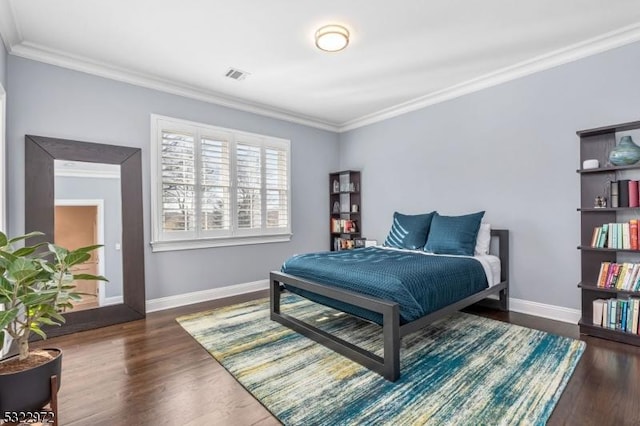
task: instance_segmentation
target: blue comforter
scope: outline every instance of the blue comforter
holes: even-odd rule
[[[485,272],[480,262],[472,258],[430,255],[386,249],[377,247],[333,252],[312,253],[293,256],[282,265],[282,272],[313,281],[396,302],[399,306],[401,323],[410,322],[482,290],[488,287]],[[382,315],[361,308],[288,286],[288,290],[323,304],[370,320],[382,324]]]

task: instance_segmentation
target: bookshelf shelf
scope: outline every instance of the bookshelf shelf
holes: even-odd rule
[[[640,250],[630,249],[621,249],[609,248],[605,248],[586,246],[580,246],[576,247],[580,250],[585,251],[593,251],[610,252],[614,252],[612,253],[618,252],[639,253],[640,253]]]
[[[578,287],[584,289],[591,291],[597,291],[605,293],[611,293],[631,296],[636,297],[640,297],[640,291],[633,291],[613,288],[609,288],[599,287],[593,283],[588,283],[582,282],[578,283]]]
[[[593,212],[602,213],[622,211],[631,211],[635,210],[640,211],[640,207],[619,207],[615,208],[609,207],[607,208],[578,208],[577,211],[584,212]]]
[[[622,202],[622,189],[613,199],[615,203],[610,199],[613,186],[609,183],[615,181],[623,182],[629,179],[639,180],[640,174],[640,163],[624,166],[615,166],[608,163],[609,154],[621,136],[616,132],[640,130],[640,121],[638,121],[579,131],[577,133],[580,144],[580,164],[589,159],[597,159],[603,167],[592,169],[580,169],[576,170],[580,177],[580,201],[579,206],[581,236],[579,246],[581,261],[581,278],[578,284],[581,294],[581,318],[579,325],[580,333],[625,343],[640,346],[640,335],[601,326],[593,323],[594,300],[600,299],[613,300],[622,300],[632,298],[640,298],[640,292],[611,288],[597,287],[602,262],[621,263],[640,263],[640,249],[616,249],[605,247],[591,247],[594,229],[605,224],[629,223],[631,215],[640,220],[640,207],[627,207],[632,201]],[[606,197],[610,207],[600,208],[592,207],[597,196]],[[617,207],[619,202],[622,207]]]
[[[640,346],[640,335],[628,332],[605,327],[593,324],[589,318],[582,317],[579,322],[581,333],[619,342]]]
[[[361,194],[361,171],[345,170],[329,174],[329,194],[330,208],[329,221],[330,251],[356,248],[364,245],[364,239],[360,237],[362,233]]]
[[[609,173],[619,171],[629,170],[640,169],[640,164],[633,164],[635,165],[621,166],[608,166],[599,168],[591,169],[579,169],[575,171],[580,174],[603,173]]]

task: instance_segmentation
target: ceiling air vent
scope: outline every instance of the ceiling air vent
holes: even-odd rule
[[[238,81],[243,80],[249,75],[249,73],[238,69],[230,68],[225,75],[225,76]]]

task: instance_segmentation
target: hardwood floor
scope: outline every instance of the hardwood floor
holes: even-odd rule
[[[148,314],[147,319],[51,339],[36,343],[34,347],[58,347],[64,350],[62,384],[59,396],[59,417],[62,425],[265,425],[278,425],[278,421],[229,374],[190,336],[174,320],[178,316],[268,295],[265,291]],[[640,348],[578,335],[578,326],[515,313],[504,313],[482,308],[472,308],[467,311],[492,318],[575,338],[581,338],[587,342],[587,348],[550,419],[549,425],[640,425]]]

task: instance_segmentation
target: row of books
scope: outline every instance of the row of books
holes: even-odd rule
[[[633,219],[625,223],[606,223],[601,226],[594,228],[591,241],[591,247],[598,248],[628,249],[639,250],[639,233],[638,219]]]
[[[347,219],[339,219],[331,218],[331,225],[330,223],[332,233],[352,233],[357,232],[356,221]]]
[[[364,238],[357,238],[353,239],[343,238],[333,238],[333,247],[335,251],[346,250],[365,247],[365,243],[366,239]]]
[[[593,301],[593,323],[596,325],[629,333],[638,334],[638,326],[640,306],[640,299],[633,298],[625,299],[613,299],[597,299]]]
[[[634,291],[640,291],[640,263],[631,263],[627,262],[623,263],[615,263],[606,261],[601,263],[601,266],[597,282],[597,287],[606,288],[613,288],[621,290]]]
[[[610,183],[610,189],[611,207],[639,207],[639,182],[636,180],[632,180],[624,179],[626,180],[612,181]]]

